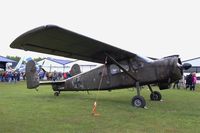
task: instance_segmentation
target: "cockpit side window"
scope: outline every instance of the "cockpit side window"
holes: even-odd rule
[[[119,73],[120,73],[120,69],[117,65],[113,64],[111,65],[110,66],[110,71],[112,75]]]
[[[123,72],[124,71],[120,69],[117,65],[113,64],[111,65],[110,66],[110,71],[112,75]],[[121,63],[120,61],[120,65],[127,71],[129,71],[129,66],[127,62],[126,61],[122,61]]]

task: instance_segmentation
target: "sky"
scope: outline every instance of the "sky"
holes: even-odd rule
[[[31,29],[44,25],[53,24],[89,37],[106,43],[137,54],[151,57],[160,58],[171,55],[179,54],[182,60],[191,59],[191,58],[200,57],[200,1],[190,0],[28,0],[18,0],[16,1],[6,0],[1,2],[0,7],[0,35],[1,33],[0,42],[0,56],[18,56],[22,57],[26,56],[30,56],[34,58],[41,57],[56,57],[49,55],[15,49],[11,49],[9,46],[18,36]]]

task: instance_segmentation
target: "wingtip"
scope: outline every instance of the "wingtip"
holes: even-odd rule
[[[49,25],[45,25],[39,26],[28,31],[24,33],[19,36],[14,40],[11,42],[10,47],[11,48],[19,49],[23,49],[23,41],[26,39],[23,39],[34,33],[40,32],[40,31],[48,29],[56,28],[60,27],[59,26],[51,24],[47,24]]]

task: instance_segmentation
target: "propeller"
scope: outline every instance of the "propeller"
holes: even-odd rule
[[[183,71],[184,70],[187,70],[193,66],[189,63],[184,63],[182,66]]]
[[[181,71],[182,75],[183,74],[183,70],[187,70],[193,66],[189,63],[185,63],[183,65],[181,61],[179,57],[177,65]]]

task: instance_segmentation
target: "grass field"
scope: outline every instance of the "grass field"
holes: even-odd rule
[[[143,109],[132,107],[130,103],[131,99],[137,92],[131,89],[119,90],[108,92],[107,91],[101,92],[90,92],[89,96],[86,92],[64,92],[58,97],[53,96],[53,92],[50,86],[41,86],[38,91],[26,89],[25,82],[20,82],[16,84],[0,83],[0,133],[200,133],[200,86],[197,86],[197,90],[195,92],[187,91],[183,89],[178,90],[172,89],[161,91],[164,102],[154,102],[149,100],[149,93],[148,89],[143,89],[141,93],[145,98],[147,103],[148,109]],[[92,107],[96,97],[97,95],[97,111],[101,116],[95,117],[91,115]]]

